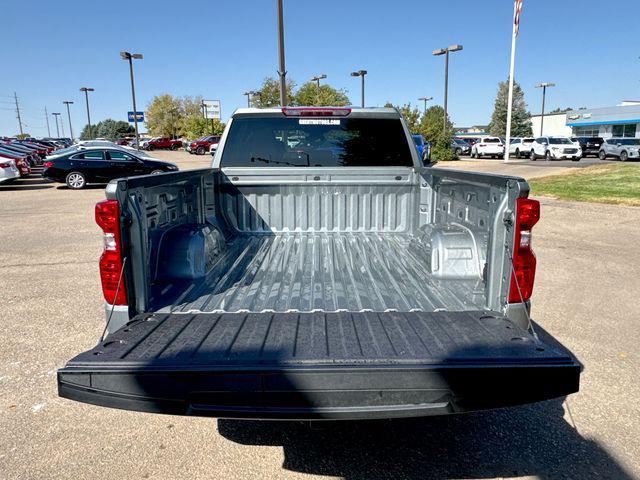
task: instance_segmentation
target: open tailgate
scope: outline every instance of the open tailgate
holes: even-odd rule
[[[75,357],[58,372],[59,396],[97,405],[149,412],[239,418],[312,419],[388,418],[452,413],[521,404],[563,396],[578,391],[581,364],[553,338],[537,339],[498,313],[474,312],[243,313],[157,314],[140,315],[92,349]]]

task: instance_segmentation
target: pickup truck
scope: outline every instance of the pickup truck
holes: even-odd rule
[[[168,137],[157,137],[159,138],[154,138],[145,143],[145,147],[147,150],[162,149],[167,149],[176,150],[182,147],[182,141]]]
[[[236,110],[223,134],[211,168],[118,179],[107,185],[106,199],[95,206],[96,221],[104,232],[104,250],[99,263],[107,317],[106,334],[95,347],[71,359],[57,374],[59,396],[87,403],[144,412],[236,418],[285,419],[367,419],[449,414],[529,403],[578,392],[581,365],[572,354],[528,318],[536,266],[531,240],[532,229],[539,218],[539,202],[528,197],[529,185],[522,178],[442,169],[422,164],[402,116],[393,108],[286,108]]]

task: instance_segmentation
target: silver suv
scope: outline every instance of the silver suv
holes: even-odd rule
[[[608,157],[616,157],[623,161],[640,158],[640,139],[630,138],[626,139],[620,138],[612,138],[604,141],[598,153],[600,160],[604,160]]]

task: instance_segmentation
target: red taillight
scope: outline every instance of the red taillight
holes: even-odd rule
[[[49,161],[45,162],[44,161],[43,166],[44,168],[48,168],[53,166],[53,162]]]
[[[480,147],[484,147],[487,145],[483,144],[479,144]]]
[[[528,300],[532,296],[536,267],[536,258],[532,250],[531,239],[531,231],[533,227],[538,221],[540,217],[540,203],[536,200],[525,198],[517,198],[516,203],[515,228],[513,254],[513,271],[511,277],[508,300],[511,303],[516,303]]]
[[[104,298],[109,304],[122,305],[127,305],[126,291],[124,278],[120,278],[123,271],[123,265],[120,238],[120,215],[118,202],[114,200],[105,200],[96,204],[95,211],[95,218],[96,222],[102,229],[104,233],[104,249],[99,261],[100,273]]]
[[[12,167],[10,162],[2,162],[4,163],[0,163],[0,168],[4,169]]]
[[[282,107],[282,113],[286,116],[294,116],[298,117],[303,116],[320,117],[343,116],[348,116],[351,112],[351,108],[320,108],[298,107]]]

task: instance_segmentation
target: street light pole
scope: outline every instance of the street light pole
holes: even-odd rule
[[[326,74],[320,74],[322,75],[315,76],[310,79],[310,81],[314,81],[317,83],[317,87],[319,90],[320,86],[320,80],[328,78]]]
[[[92,129],[90,115],[89,103],[88,96],[88,92],[93,91],[95,90],[93,88],[85,87],[81,87],[80,91],[85,93],[86,105],[87,114],[88,128],[88,135],[90,139],[92,136]]]
[[[45,111],[45,116],[47,128],[48,133],[48,137],[51,137],[50,127],[49,122],[47,109],[46,105],[44,109]]]
[[[277,14],[278,42],[279,68],[278,72],[280,84],[280,104],[283,108],[287,104],[286,83],[285,55],[284,48],[284,37],[283,14],[283,0],[276,0]]]
[[[445,55],[445,67],[444,90],[444,98],[443,102],[444,112],[444,119],[443,119],[445,130],[447,124],[448,102],[448,79],[449,57],[449,53],[462,50],[463,46],[458,44],[454,44],[442,49],[434,50],[432,53],[434,56]]]
[[[135,95],[135,90],[133,68],[133,59],[142,59],[144,55],[140,54],[127,52],[124,51],[120,53],[121,58],[129,62],[132,97],[133,108],[134,118],[134,122],[136,137],[136,147],[138,151],[140,148],[137,111]]]
[[[63,104],[65,104],[67,108],[68,115],[68,119],[70,132],[71,140],[73,141],[74,138],[73,131],[70,114],[70,109],[69,105],[75,103],[72,101],[63,101]]]
[[[53,113],[52,111],[52,115],[53,115],[55,119],[56,125],[57,138],[59,139],[60,137],[60,132],[58,122],[58,116],[60,116],[60,113]]]
[[[427,101],[433,100],[433,97],[422,97],[418,98],[419,101],[423,101],[424,103],[424,110],[423,114],[426,113],[427,105],[426,107]]]
[[[361,77],[361,107],[364,108],[365,104],[365,75],[368,73],[367,70],[359,70],[357,71],[351,72],[350,76],[357,77]]]
[[[248,91],[243,93],[247,98],[247,107],[250,108],[251,106],[250,101],[250,97],[252,92],[250,91]]]
[[[546,88],[555,86],[555,83],[552,83],[547,82],[543,83],[540,83],[534,86],[537,88],[542,88],[542,102],[541,115],[540,136],[544,135],[543,134],[544,112],[545,106]]]

